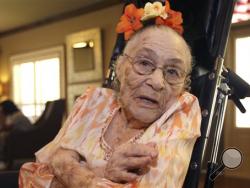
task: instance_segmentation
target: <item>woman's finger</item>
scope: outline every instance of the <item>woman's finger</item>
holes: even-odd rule
[[[140,176],[135,173],[133,173],[125,171],[121,171],[119,175],[119,180],[121,183],[125,183],[134,181]]]
[[[131,157],[125,158],[127,159],[123,161],[123,168],[128,169],[137,169],[146,168],[152,161],[151,157],[147,156],[145,157]]]
[[[142,144],[132,144],[128,145],[124,152],[124,156],[129,157],[137,157],[150,156],[152,158],[156,158],[158,154],[158,153],[157,149],[154,146]]]

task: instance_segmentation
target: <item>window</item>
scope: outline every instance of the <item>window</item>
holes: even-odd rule
[[[35,52],[27,54],[18,55],[11,58],[12,66],[13,94],[13,98],[24,114],[33,120],[40,116],[44,109],[46,102],[64,97],[64,70],[63,47],[57,47],[55,48],[49,49]]]
[[[236,4],[235,5],[232,21],[232,23],[242,22],[243,21],[250,20],[250,0],[237,0]]]
[[[246,37],[236,38],[235,46],[236,52],[235,50],[236,58],[236,66],[235,64],[236,72],[237,74],[248,83],[250,83],[250,75],[249,77],[250,71],[250,62],[249,64],[250,56],[249,50],[250,48],[250,36],[248,37]],[[236,127],[243,128],[250,128],[250,98],[246,98],[243,100],[241,100],[242,103],[246,109],[247,112],[245,113],[241,113],[237,108],[236,111]]]

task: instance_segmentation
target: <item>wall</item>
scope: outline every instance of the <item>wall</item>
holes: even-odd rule
[[[10,80],[11,76],[10,74],[11,72],[9,58],[13,55],[24,53],[36,50],[44,49],[55,46],[65,44],[65,39],[66,35],[83,30],[92,28],[96,27],[100,27],[102,30],[103,62],[105,71],[108,66],[110,57],[113,49],[116,37],[115,28],[116,24],[117,24],[122,12],[122,5],[116,5],[114,6],[80,16],[65,20],[54,23],[39,27],[1,38],[0,39],[0,81],[5,81]]]

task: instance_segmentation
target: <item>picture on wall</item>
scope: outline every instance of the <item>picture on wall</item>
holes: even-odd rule
[[[67,59],[67,75],[68,79],[67,83],[70,84],[93,81],[98,81],[102,80],[103,76],[102,52],[101,49],[101,30],[98,28],[93,28],[95,29],[86,30],[71,34],[66,37]]]

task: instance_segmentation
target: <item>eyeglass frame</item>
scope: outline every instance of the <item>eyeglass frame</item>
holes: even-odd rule
[[[137,63],[133,60],[137,57],[135,56],[134,58],[125,53],[124,53],[120,56],[123,56],[127,58],[129,62],[130,63],[131,63],[133,69],[137,74],[142,75],[149,75],[153,74],[156,69],[158,69],[162,70],[162,73],[165,81],[170,84],[173,85],[178,85],[184,83],[185,83],[186,78],[189,76],[189,72],[188,74],[186,71],[178,69],[179,68],[175,67],[176,68],[180,71],[181,71],[181,75],[184,75],[179,79],[183,79],[183,81],[178,82],[174,83],[170,81],[169,83],[169,79],[165,79],[167,78],[165,73],[165,69],[162,67],[158,67],[152,62],[153,61],[148,58],[141,56],[140,57],[140,58],[144,58],[150,61],[148,62],[155,68],[149,73],[142,73],[136,69],[134,65]],[[164,68],[169,67],[174,67],[172,66],[167,66]]]

